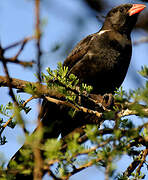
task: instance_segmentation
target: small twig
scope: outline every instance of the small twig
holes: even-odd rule
[[[6,125],[7,127],[8,125],[12,120],[15,116],[14,113],[9,119],[3,126],[5,129]]]
[[[52,83],[57,82],[58,84],[59,85],[63,87],[68,91],[70,91],[83,98],[88,100],[89,102],[90,103],[95,104],[96,108],[98,105],[101,110],[102,107],[102,110],[107,111],[108,109],[103,106],[100,102],[98,102],[84,93],[81,93],[78,91],[79,87],[74,88],[68,87],[63,83],[61,82],[57,79],[56,80],[52,81],[54,80],[49,80],[48,84],[50,81]]]
[[[131,174],[137,167],[141,162],[141,160],[143,156],[144,153],[148,153],[146,149],[146,151],[144,150],[140,152],[142,153],[138,154],[140,155],[135,158],[135,159],[129,166],[123,174],[125,177],[129,177]]]
[[[45,97],[48,101],[53,102],[57,104],[62,104],[73,108],[74,109],[81,111],[84,111],[82,112],[92,114],[99,118],[102,118],[103,114],[98,112],[99,111],[94,111],[87,108],[81,106],[77,106],[65,101],[59,100],[49,97],[45,96],[47,97]]]
[[[0,133],[0,137],[1,135],[4,130],[12,120],[15,116],[15,114],[12,114],[12,115],[8,120],[3,126],[1,129]],[[24,108],[28,102],[35,98],[33,95],[32,97],[27,100],[23,103]]]
[[[27,38],[24,39],[20,48],[16,55],[12,58],[15,62],[16,60],[19,55],[20,55],[28,41],[34,39],[36,37],[31,36],[33,37]]]
[[[142,155],[141,163],[139,165],[139,167],[138,167],[136,172],[139,174],[140,174],[140,171],[145,161],[148,154],[148,148],[146,148],[143,152],[143,157]]]
[[[136,105],[136,103],[130,102],[125,102],[127,103],[123,104],[122,110],[116,115],[120,118],[123,117],[130,115],[140,115],[138,114],[140,113],[135,110],[131,109],[132,104],[133,105]],[[138,104],[139,108],[141,108],[140,111],[142,111],[145,115],[145,117],[148,117],[148,110],[147,106],[140,104]]]
[[[95,151],[99,148],[103,147],[114,139],[110,138],[106,140],[106,141],[101,143],[96,146],[89,149],[82,150],[82,151],[74,155],[72,158],[76,157],[80,155],[85,155],[91,152]]]
[[[5,123],[2,127],[0,131],[0,138],[4,130],[12,120],[14,118],[14,114],[8,119],[7,123],[6,121]]]
[[[5,57],[1,58],[1,61],[5,62],[6,64],[7,62],[19,64],[25,66],[25,67],[28,66],[32,67],[32,65],[36,62],[32,61],[29,62],[21,61],[17,59],[20,54],[23,50],[28,41],[29,41],[35,38],[34,36],[31,37],[24,38],[23,40],[22,40],[11,45],[7,47],[2,50],[4,54],[5,52],[5,51],[11,48],[13,48],[21,44],[22,44],[21,47],[15,56],[11,58],[3,58]]]
[[[94,160],[95,162],[96,163],[102,160],[102,158],[100,157],[96,159],[88,162],[88,163],[85,164],[80,166],[80,167],[73,170],[72,172],[68,173],[68,175],[67,176],[63,176],[62,179],[66,179],[66,180],[71,176],[81,171],[86,168],[91,166],[94,165]]]
[[[8,46],[4,48],[4,51],[6,51],[17,46],[21,44],[23,45],[24,43],[24,45],[29,41],[35,38],[34,36],[30,36],[32,37],[27,37],[22,40],[19,41],[14,43],[13,44]]]
[[[11,79],[9,75],[9,74],[5,60],[4,55],[3,57],[4,51],[1,46],[0,48],[0,58],[2,62],[4,69],[4,71],[6,75],[6,79],[8,84],[9,90],[9,94],[13,101],[16,107],[18,107],[18,103],[16,99],[12,88]]]
[[[35,96],[32,96],[24,102],[23,105],[25,107],[27,103],[36,98]]]
[[[5,61],[7,64],[7,62],[12,63],[23,65],[25,67],[32,67],[33,65],[34,63],[35,65],[35,61],[33,60],[28,62],[24,61],[21,61],[17,59],[14,60],[13,58],[4,58],[3,61]],[[0,61],[2,61],[1,59]]]

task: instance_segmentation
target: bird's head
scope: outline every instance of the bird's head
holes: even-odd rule
[[[124,4],[119,6],[118,6],[110,10],[106,17],[106,19],[104,23],[103,29],[112,29],[121,33],[125,33],[129,36],[133,28],[136,23],[138,15],[146,6],[142,4]]]

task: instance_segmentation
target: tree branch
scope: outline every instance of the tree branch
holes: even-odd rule
[[[38,82],[31,82],[18,79],[14,78],[11,78],[11,82],[12,88],[18,89],[21,92],[25,92],[25,89],[28,84],[32,84],[31,85],[36,87],[36,91],[38,95],[43,96],[41,95],[46,95],[48,96],[60,98],[64,97],[65,96],[57,91],[55,90],[57,89],[51,89],[46,86],[41,84],[39,87]],[[7,78],[4,76],[0,76],[0,87],[8,87],[9,85]]]
[[[146,158],[148,154],[148,148],[146,148],[143,152],[143,157],[142,155],[141,164],[140,162],[138,169],[137,167],[137,172],[140,176],[140,171],[143,165],[146,160]]]
[[[138,155],[135,159],[129,166],[123,174],[126,178],[127,177],[131,176],[132,173],[137,167],[141,162],[141,160],[143,157],[144,156],[145,158],[145,153],[147,156],[148,151],[146,150],[142,150],[140,154],[139,153],[139,157]]]

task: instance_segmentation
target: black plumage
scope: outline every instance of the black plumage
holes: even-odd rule
[[[126,5],[121,5],[112,9],[107,15],[103,26],[99,32],[93,34],[88,36],[81,41],[77,45],[66,59],[64,62],[64,66],[69,66],[69,73],[75,74],[81,81],[93,86],[93,93],[98,94],[112,93],[118,88],[119,88],[123,81],[127,72],[131,57],[132,52],[132,48],[130,35],[133,28],[136,23],[139,11],[135,11],[135,9],[140,10],[144,9],[145,5],[140,5],[124,4]],[[135,14],[130,15],[130,10],[132,13],[134,9],[135,13]]]
[[[113,8],[107,15],[104,24],[100,31],[96,33],[90,35],[85,38],[79,42],[69,55],[64,62],[63,66],[68,66],[69,70],[69,74],[72,73],[76,75],[79,78],[80,82],[83,82],[93,86],[93,89],[91,97],[97,98],[98,94],[113,93],[117,89],[115,88],[119,88],[123,81],[127,72],[131,57],[132,52],[132,48],[130,35],[133,28],[136,23],[139,12],[145,8],[145,5],[137,4],[126,4]],[[47,127],[51,130],[45,133],[46,138],[51,137],[57,137],[60,133],[64,136],[70,132],[75,128],[88,123],[86,119],[83,114],[79,113],[72,118],[68,113],[70,108],[63,105],[57,105],[51,102],[44,101],[43,106],[43,116],[42,120],[43,126]]]

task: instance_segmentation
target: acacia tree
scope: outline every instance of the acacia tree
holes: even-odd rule
[[[8,142],[3,134],[7,126],[13,128],[17,123],[21,126],[24,132],[26,139],[24,146],[16,153],[6,169],[3,163],[1,164],[0,175],[1,179],[29,178],[30,179],[41,179],[47,173],[54,179],[66,179],[88,167],[94,165],[105,168],[105,179],[107,180],[111,177],[117,179],[141,179],[147,175],[142,172],[142,168],[147,166],[146,160],[148,153],[148,123],[144,121],[138,126],[135,125],[134,120],[130,120],[130,116],[134,115],[139,117],[139,119],[147,118],[148,114],[148,83],[146,82],[144,87],[137,90],[132,90],[126,93],[123,89],[117,90],[113,97],[108,96],[96,98],[91,98],[88,96],[91,91],[91,87],[85,84],[78,85],[78,80],[76,76],[67,74],[68,68],[59,63],[57,69],[53,71],[48,67],[46,74],[41,72],[41,58],[42,54],[41,45],[41,41],[42,35],[40,27],[40,0],[34,1],[35,7],[36,21],[35,30],[35,34],[7,47],[0,46],[0,59],[6,76],[0,76],[0,87],[8,87],[10,96],[12,100],[5,105],[1,105],[0,112],[3,116],[0,120],[0,134],[1,146]],[[49,127],[45,127],[41,120],[44,112],[42,107],[45,105],[41,103],[42,98],[47,103],[51,103],[57,107],[61,105],[65,107],[65,113],[69,113],[69,123],[61,118],[61,122],[56,123],[52,121]],[[36,63],[38,68],[36,74],[38,81],[34,82],[25,81],[11,77],[7,67],[7,63],[14,63],[18,66],[23,66],[26,68],[32,66]],[[32,110],[27,104],[34,99],[38,99],[38,105],[37,128],[33,134],[29,135],[24,123],[21,111],[27,113]],[[34,39],[37,52],[36,61],[32,61],[28,62],[19,60],[19,57],[27,43]],[[119,174],[115,165],[117,161],[125,154],[132,158],[132,163],[127,165],[127,169],[122,173]],[[8,58],[5,57],[5,52],[10,49],[18,46],[20,44],[20,48],[15,56]],[[54,137],[55,130],[65,127],[70,129],[59,139]],[[17,96],[18,93],[26,93],[31,95],[30,99],[23,100]],[[148,67],[144,66],[139,73],[147,79],[148,77]],[[51,131],[51,137],[46,137],[46,131]],[[90,140],[91,148],[84,143]],[[17,94],[13,90],[18,89]]]

